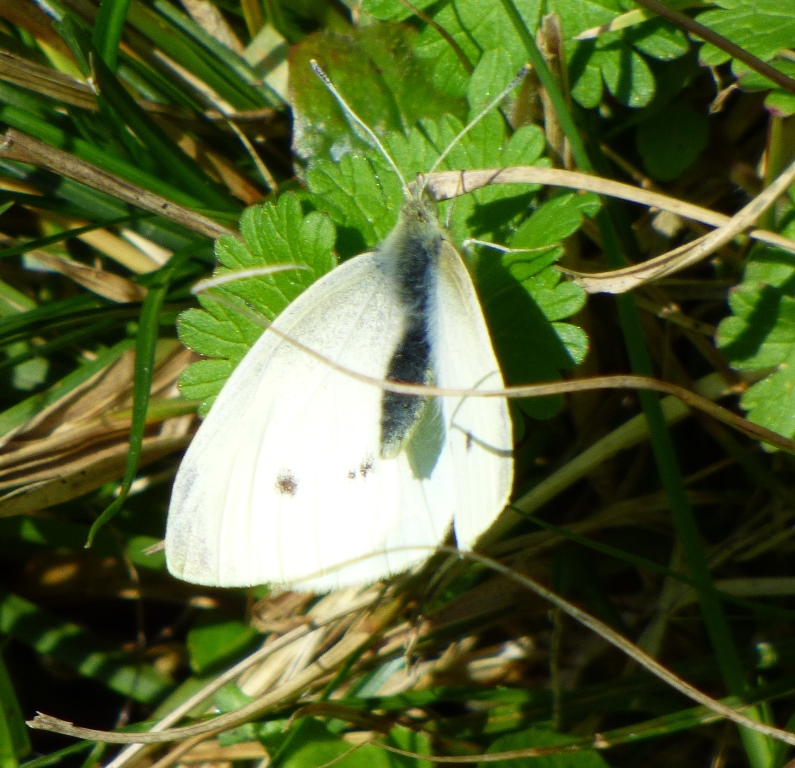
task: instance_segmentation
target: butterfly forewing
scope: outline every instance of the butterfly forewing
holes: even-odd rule
[[[174,485],[165,546],[170,570],[187,581],[222,586],[238,586],[272,582],[325,591],[341,585],[373,581],[422,560],[443,536],[451,518],[447,505],[430,504],[446,481],[441,473],[433,479],[431,492],[415,478],[405,453],[390,461],[380,458],[380,414],[383,392],[379,387],[359,381],[291,343],[297,341],[347,369],[382,381],[402,330],[403,315],[387,273],[376,265],[377,254],[365,254],[344,264],[305,291],[272,325],[280,334],[267,330],[233,372],[183,459]],[[401,549],[411,545],[423,547],[412,551]],[[340,564],[359,559],[345,568]]]

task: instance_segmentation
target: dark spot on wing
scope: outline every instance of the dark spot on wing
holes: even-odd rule
[[[349,480],[355,480],[359,477],[366,479],[370,473],[375,470],[375,460],[370,456],[366,456],[361,462],[357,468],[348,470],[347,476]]]
[[[466,435],[466,448],[467,452],[471,451],[472,448],[474,443],[473,437],[471,433],[467,432]]]
[[[277,476],[276,483],[276,489],[281,495],[295,496],[298,488],[298,482],[294,475],[288,471],[283,471]]]

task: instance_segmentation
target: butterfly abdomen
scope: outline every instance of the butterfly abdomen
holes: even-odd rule
[[[436,285],[443,235],[433,212],[423,200],[410,199],[404,204],[398,223],[380,250],[397,292],[399,301],[405,311],[405,323],[402,335],[390,359],[386,374],[386,380],[402,383],[432,385],[436,378],[431,363],[433,356],[433,337]],[[381,429],[381,457],[394,458],[405,446],[431,399],[418,395],[385,391],[382,402]]]

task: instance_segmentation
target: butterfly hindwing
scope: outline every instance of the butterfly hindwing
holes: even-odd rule
[[[378,254],[364,254],[338,267],[307,290],[274,321],[273,330],[266,331],[233,372],[185,455],[174,485],[165,546],[170,570],[187,581],[222,586],[240,586],[272,582],[325,591],[346,584],[372,581],[423,560],[444,535],[450,519],[446,508],[431,505],[444,473],[418,483],[405,453],[390,461],[380,459],[380,412],[383,393],[378,386],[360,381],[290,343],[295,340],[344,368],[383,381],[392,351],[400,338],[404,314],[387,273],[378,264]],[[411,545],[425,548],[413,552],[399,549]],[[358,558],[362,558],[342,570],[339,564]]]

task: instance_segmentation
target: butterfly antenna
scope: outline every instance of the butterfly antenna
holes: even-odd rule
[[[400,180],[406,196],[410,197],[411,193],[407,183],[404,178],[397,165],[375,133],[353,110],[346,102],[336,88],[332,83],[327,75],[316,61],[313,59],[309,61],[313,70],[333,96],[343,110],[348,116],[350,120],[364,130],[367,135],[382,154],[393,169]]]
[[[460,141],[477,123],[506,97],[524,78],[530,70],[530,65],[524,65],[521,69],[504,90],[480,111],[461,131],[449,144],[445,150],[441,153],[428,172],[424,177],[422,184],[422,190],[427,184],[427,180],[432,173],[436,170],[452,150]]]

